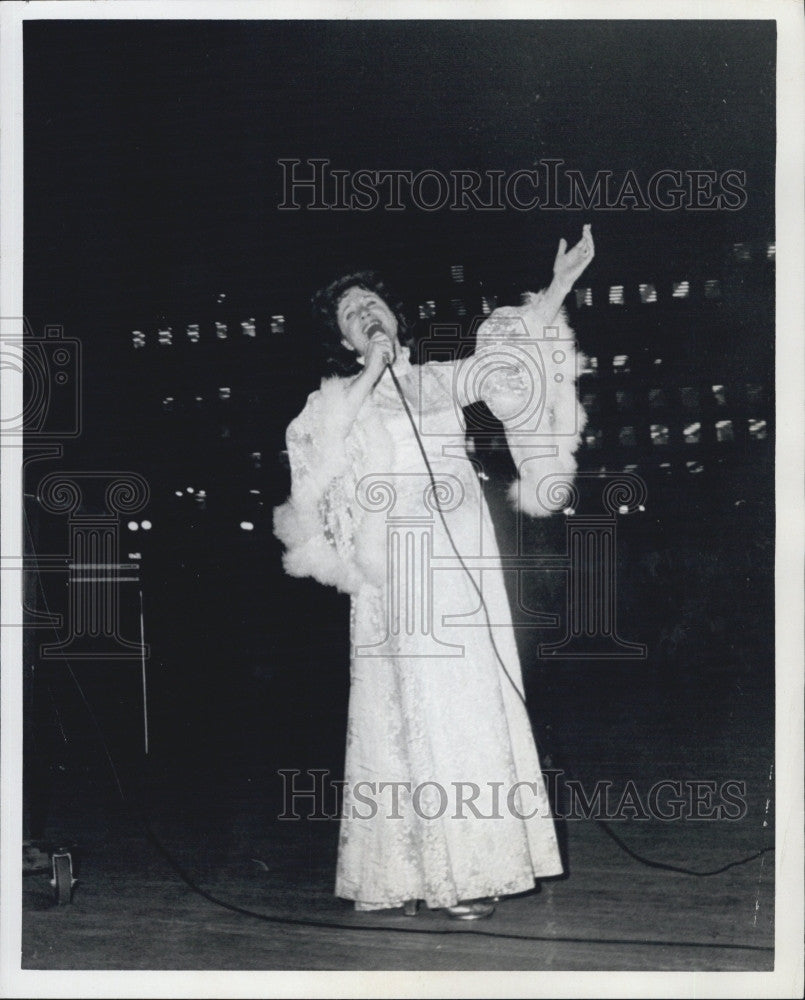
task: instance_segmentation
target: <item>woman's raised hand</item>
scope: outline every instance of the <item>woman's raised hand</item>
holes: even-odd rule
[[[567,251],[567,242],[564,238],[560,240],[558,250],[553,268],[554,276],[569,288],[583,272],[593,258],[595,252],[590,224],[584,224],[581,240],[571,249]]]

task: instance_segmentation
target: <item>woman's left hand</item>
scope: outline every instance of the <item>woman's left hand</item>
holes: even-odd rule
[[[584,224],[581,240],[571,249],[567,251],[567,243],[566,239],[561,239],[553,268],[554,277],[564,283],[569,289],[586,268],[593,258],[595,253],[590,224]]]

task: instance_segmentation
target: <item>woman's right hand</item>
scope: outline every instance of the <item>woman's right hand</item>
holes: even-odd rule
[[[386,365],[394,362],[394,348],[392,340],[384,331],[378,331],[369,339],[364,358],[364,372],[373,385],[383,372]]]
[[[349,386],[346,391],[349,408],[350,421],[354,420],[366,400],[371,394],[384,371],[386,364],[393,362],[395,351],[394,341],[384,332],[379,330],[369,338],[364,356],[364,365],[362,373]]]

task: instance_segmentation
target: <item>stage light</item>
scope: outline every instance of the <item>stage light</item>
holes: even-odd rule
[[[613,370],[615,374],[626,374],[630,372],[629,356],[625,355],[617,355],[613,357]]]
[[[199,341],[200,333],[199,328],[199,324],[188,324],[186,327],[186,332],[188,339],[191,343],[195,343]]]
[[[217,339],[222,340],[227,338],[228,332],[228,327],[226,323],[218,321],[216,321],[215,324],[216,335]]]
[[[639,284],[639,291],[641,303],[645,304],[657,302],[657,294],[655,286],[649,283]]]
[[[231,396],[231,387],[219,387],[218,391],[219,399],[222,401],[229,400]]]
[[[285,332],[285,316],[280,314],[270,316],[270,329],[272,334],[281,334]]]
[[[700,442],[701,434],[700,435],[701,427],[700,422],[695,422],[683,428],[684,439],[686,444],[695,444]]]
[[[130,531],[135,531],[139,530],[139,525],[136,521],[131,521],[126,525]]]
[[[254,528],[254,523],[247,521],[241,521],[240,524],[240,528],[245,531],[252,531]]]
[[[629,513],[629,509],[628,505],[620,505],[618,509],[618,513],[623,515]]]
[[[130,560],[141,560],[143,555],[139,552],[129,552],[126,557]]]
[[[451,275],[454,282],[459,284],[464,282],[464,267],[460,264],[451,265]]]
[[[641,512],[645,512],[646,509],[644,505],[640,504],[637,509]]]
[[[195,490],[192,486],[188,486],[185,491],[189,494],[194,494]]]
[[[689,297],[690,289],[689,281],[685,280],[672,283],[672,298],[685,298]]]
[[[721,282],[717,279],[710,279],[705,281],[704,288],[704,294],[706,299],[714,300],[721,298]]]
[[[624,301],[624,286],[620,285],[614,285],[609,287],[609,304],[616,305],[622,305]]]
[[[255,318],[251,318],[241,322],[241,330],[243,335],[253,338],[256,336]]]
[[[588,287],[584,288],[577,288],[575,291],[575,295],[576,307],[588,306],[589,307],[593,305],[592,289]]]
[[[766,421],[752,418],[749,418],[748,423],[750,437],[754,440],[763,440],[767,438]]]
[[[176,490],[174,495],[181,498],[184,495],[182,491],[180,490]]]
[[[143,530],[147,531],[152,528],[152,522],[146,519],[141,522],[141,526]]]
[[[715,423],[717,440],[720,442],[730,442],[734,440],[733,424],[731,420],[722,420]]]

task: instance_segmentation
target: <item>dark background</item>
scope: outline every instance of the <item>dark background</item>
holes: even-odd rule
[[[122,535],[120,556],[141,552],[146,638],[151,644],[152,759],[255,753],[274,767],[339,766],[348,682],[346,600],[316,584],[283,577],[269,511],[288,494],[288,474],[280,455],[285,427],[318,382],[318,361],[306,307],[311,292],[345,266],[360,261],[387,269],[416,304],[445,287],[451,263],[464,263],[473,295],[546,284],[558,237],[577,238],[583,222],[592,221],[598,255],[583,283],[594,287],[596,308],[570,315],[583,349],[606,360],[623,350],[633,354],[636,392],[651,386],[648,366],[662,352],[669,385],[758,382],[765,388],[764,413],[750,412],[741,394],[734,417],[763,416],[773,432],[773,268],[764,249],[774,239],[774,22],[26,22],[25,28],[25,312],[36,334],[51,322],[82,343],[83,430],[57,463],[31,462],[25,490],[34,497],[40,477],[55,469],[134,470],[149,480],[151,532]],[[773,694],[773,456],[771,440],[756,449],[744,433],[722,451],[709,439],[696,451],[704,473],[690,476],[678,441],[669,472],[659,473],[643,412],[637,464],[650,487],[647,511],[619,526],[619,608],[623,638],[648,643],[648,660],[634,663],[541,664],[535,645],[562,635],[546,628],[518,634],[543,738],[583,717],[597,697],[609,697],[616,675],[653,705],[679,695],[699,705],[708,683],[761,691],[757,719],[767,726]],[[739,212],[406,212],[281,212],[279,157],[319,157],[342,169],[522,169],[553,156],[591,179],[597,170],[633,171],[644,182],[658,169],[745,170],[748,202]],[[120,756],[137,760],[141,713],[138,663],[74,663]],[[97,752],[76,688],[59,663],[49,663],[50,685],[36,712],[53,738],[42,753],[47,761]],[[67,551],[67,519],[44,514],[33,500],[26,505],[39,553]],[[605,432],[603,454],[580,454],[581,468],[623,469],[613,398],[599,421]],[[506,460],[490,461],[487,489],[504,547],[511,544],[514,520],[502,501]],[[561,580],[538,578],[529,584],[535,605],[561,612]],[[533,545],[560,552],[565,524],[558,518],[529,528]],[[136,587],[121,590],[123,633],[136,640]],[[661,293],[654,313],[633,300],[641,281],[656,281]],[[689,303],[670,302],[670,281],[689,275],[697,282]],[[49,608],[64,610],[64,578],[43,581]],[[606,287],[617,281],[628,288],[623,311],[606,311]],[[722,300],[705,302],[700,287],[710,277],[723,282]],[[206,488],[206,509],[174,490]],[[229,322],[229,340],[217,343],[212,331],[215,320]],[[156,330],[173,328],[174,347],[157,347]],[[242,338],[239,322],[255,316],[258,337]],[[752,262],[736,263],[734,244],[752,246]],[[285,334],[269,333],[269,316],[285,316]],[[186,323],[200,323],[200,343],[186,343]],[[216,400],[220,385],[233,387],[228,410]],[[146,332],[146,348],[133,350],[131,332]],[[668,422],[683,420],[669,403]]]
[[[369,212],[280,213],[280,157],[325,157],[340,169],[521,169],[552,156],[591,177],[596,170],[635,171],[644,182],[659,168],[746,170],[749,201],[741,212],[605,212],[595,221],[600,260],[608,264],[742,239],[750,230],[765,236],[773,217],[774,139],[774,22],[217,22],[27,22],[25,27],[26,303],[32,318],[63,322],[69,317],[149,317],[161,310],[194,309],[217,291],[226,291],[245,310],[262,311],[296,288],[307,288],[346,260],[363,259],[409,269],[415,260],[446,262],[456,254],[490,264],[502,255],[515,259],[538,281],[545,281],[558,235],[574,235],[582,220],[578,213]]]

